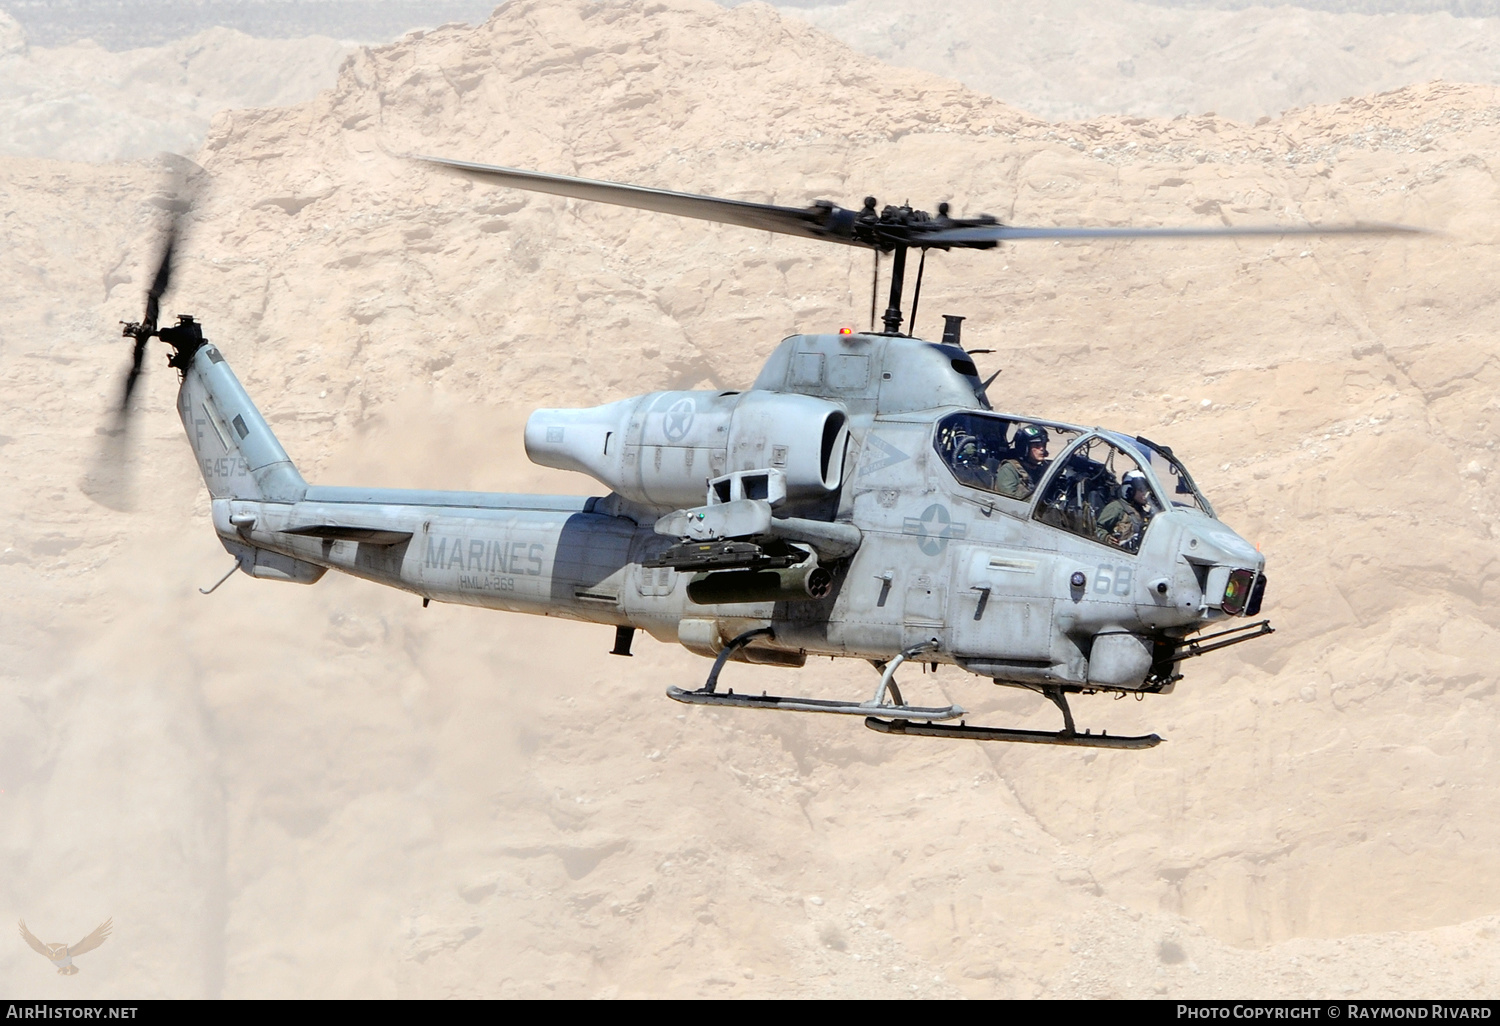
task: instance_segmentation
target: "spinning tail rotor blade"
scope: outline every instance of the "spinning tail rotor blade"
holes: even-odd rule
[[[158,321],[160,299],[165,293],[170,283],[173,253],[178,229],[178,215],[175,211],[169,222],[156,272],[147,294],[146,307],[146,322],[154,329]]]
[[[1403,234],[1427,234],[1427,229],[1395,224],[1358,222],[1353,224],[1315,225],[1311,224],[1289,225],[1155,227],[1027,227],[1000,225],[939,230],[924,236],[923,243],[938,246],[1029,240],[1062,240],[1130,238],[1202,238],[1248,236],[1380,235]]]
[[[132,411],[132,400],[139,384],[149,340],[157,335],[162,300],[171,284],[174,253],[180,241],[183,217],[191,210],[194,196],[201,181],[202,169],[192,162],[174,155],[162,155],[169,168],[170,178],[162,194],[152,198],[151,203],[165,210],[167,215],[162,231],[156,264],[146,293],[143,320],[124,324],[122,334],[133,340],[130,365],[124,379],[110,427],[97,429],[103,439],[80,485],[84,492],[105,506],[119,510],[131,508],[128,428]]]
[[[147,343],[158,327],[160,301],[170,283],[172,259],[178,228],[178,218],[175,212],[167,226],[165,239],[152,283],[147,293],[144,318],[135,331],[126,330],[125,334],[133,336],[135,340],[132,355],[132,363],[125,379],[118,414],[123,418],[127,414],[132,396],[142,370]]]
[[[860,245],[851,235],[856,213],[823,202],[804,209],[746,202],[610,182],[577,178],[431,156],[416,156],[418,160],[475,175],[500,184],[524,190],[593,201],[784,234],[817,238]]]
[[[117,412],[122,419],[127,415],[131,398],[142,369],[148,336],[140,336],[135,341],[132,356],[132,362],[124,383],[122,395]]]
[[[183,219],[191,211],[203,173],[202,169],[191,161],[173,154],[163,154],[162,158],[169,168],[169,181],[161,194],[152,198],[151,203],[165,210],[166,218],[161,234],[157,261],[146,293],[143,321],[124,324],[123,334],[134,339],[131,366],[124,381],[118,413],[122,419],[128,414],[130,402],[141,375],[147,342],[156,335],[159,324],[161,301],[171,284],[174,254],[180,239]]]

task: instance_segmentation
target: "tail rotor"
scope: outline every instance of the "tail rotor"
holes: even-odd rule
[[[141,374],[148,340],[157,334],[161,299],[170,285],[173,254],[177,239],[180,214],[173,212],[168,223],[152,283],[147,293],[143,321],[123,323],[122,336],[134,338],[131,366],[125,378],[118,413],[121,420],[128,416],[131,399]]]
[[[133,410],[133,402],[143,373],[148,342],[159,335],[161,303],[171,284],[174,255],[181,241],[185,219],[192,209],[205,172],[193,162],[175,155],[162,155],[168,169],[169,179],[162,194],[152,199],[153,204],[164,209],[166,216],[161,232],[158,255],[146,294],[143,318],[136,322],[122,322],[122,336],[133,339],[130,363],[122,384],[110,426],[98,429],[104,440],[81,484],[84,492],[103,505],[122,511],[131,508],[128,434]]]

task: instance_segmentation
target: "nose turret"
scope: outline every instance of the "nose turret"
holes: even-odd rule
[[[1252,616],[1258,613],[1265,586],[1264,557],[1256,548],[1224,524],[1197,511],[1174,509],[1156,515],[1142,547],[1144,590],[1137,609],[1142,624],[1153,629],[1191,629],[1234,616]]]
[[[1190,566],[1201,587],[1200,619],[1209,622],[1229,616],[1253,616],[1259,612],[1265,586],[1264,557],[1246,540],[1217,520],[1193,517],[1183,528],[1179,549],[1182,560]]]

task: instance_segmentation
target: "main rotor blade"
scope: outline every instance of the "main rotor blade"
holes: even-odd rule
[[[822,200],[804,209],[746,202],[603,181],[570,177],[432,156],[416,156],[418,160],[479,176],[514,188],[600,202],[750,228],[884,250],[902,246],[922,248],[991,248],[1001,242],[1038,239],[1174,238],[1256,236],[1420,234],[1426,230],[1403,225],[1377,223],[1178,227],[1020,227],[989,223],[994,219],[982,215],[969,221],[949,220],[943,207],[938,218],[904,208],[888,208],[877,216],[871,207],[859,213]]]
[[[844,234],[853,229],[855,213],[829,203],[800,208],[746,202],[603,181],[563,176],[439,157],[417,155],[415,159],[480,176],[513,188],[593,201],[785,234],[816,238],[856,245],[864,244]]]
[[[1173,227],[1024,227],[1003,225],[943,230],[923,235],[919,243],[936,246],[1038,239],[1037,240],[1262,236],[1427,234],[1429,230],[1405,225],[1378,223],[1356,223],[1328,225],[1284,225]]]

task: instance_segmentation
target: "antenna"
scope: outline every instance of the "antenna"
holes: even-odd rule
[[[924,272],[927,249],[923,247],[921,255],[914,292],[912,311],[908,324],[908,335],[915,336],[915,320],[917,315]]]
[[[961,335],[962,323],[966,317],[959,315],[943,315],[944,321],[944,327],[942,339],[943,344],[962,348],[961,341]]]

